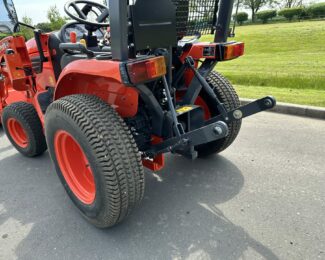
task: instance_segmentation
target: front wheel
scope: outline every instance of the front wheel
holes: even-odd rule
[[[144,193],[144,173],[139,152],[131,133],[123,120],[112,107],[94,96],[82,95],[67,96],[55,102],[47,109],[45,120],[46,136],[50,154],[56,168],[57,173],[69,196],[85,218],[97,227],[104,228],[113,226],[120,222],[140,203]]]
[[[28,103],[22,102],[18,102],[10,105],[5,108],[2,115],[2,123],[5,131],[8,138],[12,144],[19,152],[25,156],[30,157],[34,157],[38,156],[42,154],[46,151],[47,147],[42,125],[37,113],[33,105]]]
[[[227,111],[230,111],[240,107],[240,101],[235,89],[228,80],[219,73],[213,70],[208,77],[207,81],[217,96],[220,101],[225,105]],[[242,120],[237,120],[239,121],[234,121],[228,124],[229,130],[229,135],[225,138],[208,143],[197,146],[196,148],[199,157],[206,157],[223,151],[229,147],[234,141],[237,137],[241,128]],[[216,100],[212,99],[206,92],[202,91],[196,102],[196,104],[201,106],[204,110],[206,119],[219,115],[220,113],[218,110]]]

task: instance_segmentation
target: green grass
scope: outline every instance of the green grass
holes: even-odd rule
[[[303,92],[299,89],[294,89],[271,87],[267,86],[263,87],[257,86],[247,86],[235,85],[236,89],[239,95],[239,96],[248,98],[257,99],[268,95],[272,95],[276,97],[279,102],[295,103],[296,104],[316,106],[325,107],[325,91],[322,90],[306,89]]]
[[[256,25],[237,27],[237,33],[236,40],[245,42],[246,48],[246,52],[245,56],[232,61],[219,63],[216,69],[230,79],[233,84],[235,84],[241,96],[249,98],[255,98],[261,95],[272,94],[277,97],[279,101],[292,103],[325,106],[325,21],[310,21],[306,22],[284,23],[278,24]],[[201,40],[206,41],[211,41],[213,36],[206,36]]]

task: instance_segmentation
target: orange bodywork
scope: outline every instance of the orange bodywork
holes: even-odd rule
[[[5,107],[9,104],[19,101],[31,102],[33,96],[35,92],[33,81],[34,74],[32,70],[30,58],[28,54],[24,39],[23,37],[11,37],[4,38],[0,43],[0,77],[1,75],[0,84],[0,116],[3,109]]]
[[[0,73],[5,76],[9,80],[6,80],[5,84],[15,90],[20,91],[25,91],[30,89],[32,83],[31,81],[32,77],[31,67],[31,63],[25,44],[23,37],[8,37],[2,41],[0,45],[0,54],[1,62]],[[28,77],[24,70],[30,70],[30,74]]]
[[[32,60],[40,56],[37,47],[35,39],[25,42],[23,37],[8,37],[0,42],[0,59],[1,63],[0,72],[0,76],[3,75],[0,79],[0,117],[3,108],[12,103],[22,101],[33,104],[40,118],[41,122],[44,127],[44,115],[38,102],[38,96],[47,90],[48,86],[55,88],[54,97],[54,101],[68,95],[79,94],[85,94],[96,95],[116,109],[116,110],[123,118],[134,117],[138,113],[139,91],[134,87],[125,85],[122,80],[120,68],[121,62],[109,60],[84,59],[73,61],[64,68],[57,81],[55,77],[52,60],[56,54],[54,50],[49,50],[49,35],[43,34],[41,39],[44,55],[47,61],[43,63],[43,73],[37,74],[32,69]],[[164,155],[158,155],[152,160],[144,160],[143,165],[156,172],[164,167]],[[161,138],[153,137],[153,143],[161,142]],[[12,48],[13,54],[9,55],[5,51]],[[30,70],[30,75],[25,72]]]
[[[163,169],[165,164],[165,156],[162,154],[160,154],[156,156],[151,160],[149,159],[143,159],[142,164],[143,162],[143,166],[155,172],[159,171]],[[163,142],[163,139],[161,138],[156,136],[152,136],[152,141],[151,141],[153,145],[158,144]]]
[[[41,41],[43,49],[44,55],[47,59],[48,61],[43,63],[43,69],[42,73],[38,74],[36,74],[36,86],[38,90],[45,90],[47,86],[48,87],[55,87],[56,83],[53,66],[52,61],[52,57],[56,54],[52,52],[54,51],[53,50],[49,50],[48,46],[49,36],[48,34],[42,34],[41,37]],[[29,55],[31,59],[39,57],[39,53],[37,47],[35,39],[32,39],[26,42],[26,44]]]
[[[0,42],[0,56],[1,62],[5,62],[6,66],[0,66],[0,74],[5,75],[4,80],[0,80],[0,113],[3,108],[9,104],[19,101],[26,101],[34,104],[38,111],[42,122],[43,122],[43,115],[38,109],[36,95],[44,91],[49,87],[55,87],[55,100],[67,95],[76,94],[89,94],[98,96],[103,100],[114,107],[122,117],[131,117],[135,116],[138,110],[138,101],[139,95],[137,90],[133,87],[124,85],[121,78],[120,69],[120,62],[110,60],[102,61],[93,59],[89,60],[78,60],[71,63],[63,70],[57,82],[56,81],[52,62],[52,58],[56,55],[55,50],[50,50],[48,46],[49,34],[42,34],[41,39],[44,54],[47,60],[43,65],[43,71],[39,74],[31,73],[33,74],[27,77],[23,69],[24,68],[32,69],[31,60],[40,56],[34,39],[25,42],[23,37],[8,37]],[[13,49],[13,55],[5,54],[7,49]],[[33,85],[33,77],[35,80]]]
[[[109,60],[100,61],[100,60],[86,60],[78,60],[71,63],[63,70],[58,81],[55,93],[55,99],[58,99],[64,96],[75,94],[85,94],[96,95],[109,104],[113,106],[122,117],[132,117],[136,115],[138,110],[138,102],[139,94],[136,88],[124,85],[121,78],[120,67],[120,62]]]

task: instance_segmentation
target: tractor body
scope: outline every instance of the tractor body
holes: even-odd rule
[[[244,44],[240,42],[227,42],[234,0],[212,0],[200,1],[201,7],[193,0],[165,0],[109,1],[109,8],[89,1],[76,0],[67,4],[65,8],[68,15],[76,20],[64,26],[60,31],[46,34],[36,29],[34,38],[26,42],[22,36],[10,36],[0,41],[0,113],[3,125],[10,141],[23,154],[30,157],[38,155],[46,150],[46,143],[59,176],[72,200],[90,222],[100,227],[112,226],[121,221],[143,197],[144,181],[142,165],[154,171],[164,168],[164,155],[170,152],[194,159],[220,152],[230,146],[237,136],[243,118],[274,107],[276,101],[271,97],[266,97],[242,107],[234,90],[228,81],[214,70],[217,63],[237,58],[244,54]],[[214,33],[214,42],[199,43],[200,35]],[[96,21],[88,21],[89,12],[98,8]],[[120,187],[121,197],[115,196],[116,187]],[[103,184],[108,177],[112,178],[107,187]],[[33,115],[33,120],[29,120],[26,110]],[[13,21],[0,21],[4,26]],[[12,7],[8,17],[14,17]],[[112,196],[107,202],[102,198]]]

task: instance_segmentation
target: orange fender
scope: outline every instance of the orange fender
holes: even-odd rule
[[[103,61],[91,59],[86,59],[84,60],[78,60],[71,63],[63,70],[57,83],[55,94],[55,100],[56,100],[65,96],[75,94],[88,94],[97,96],[115,108],[118,113],[123,117],[132,117],[136,115],[138,110],[138,105],[139,93],[135,87],[124,85],[121,78],[120,67],[121,63],[116,61],[108,60]]]

